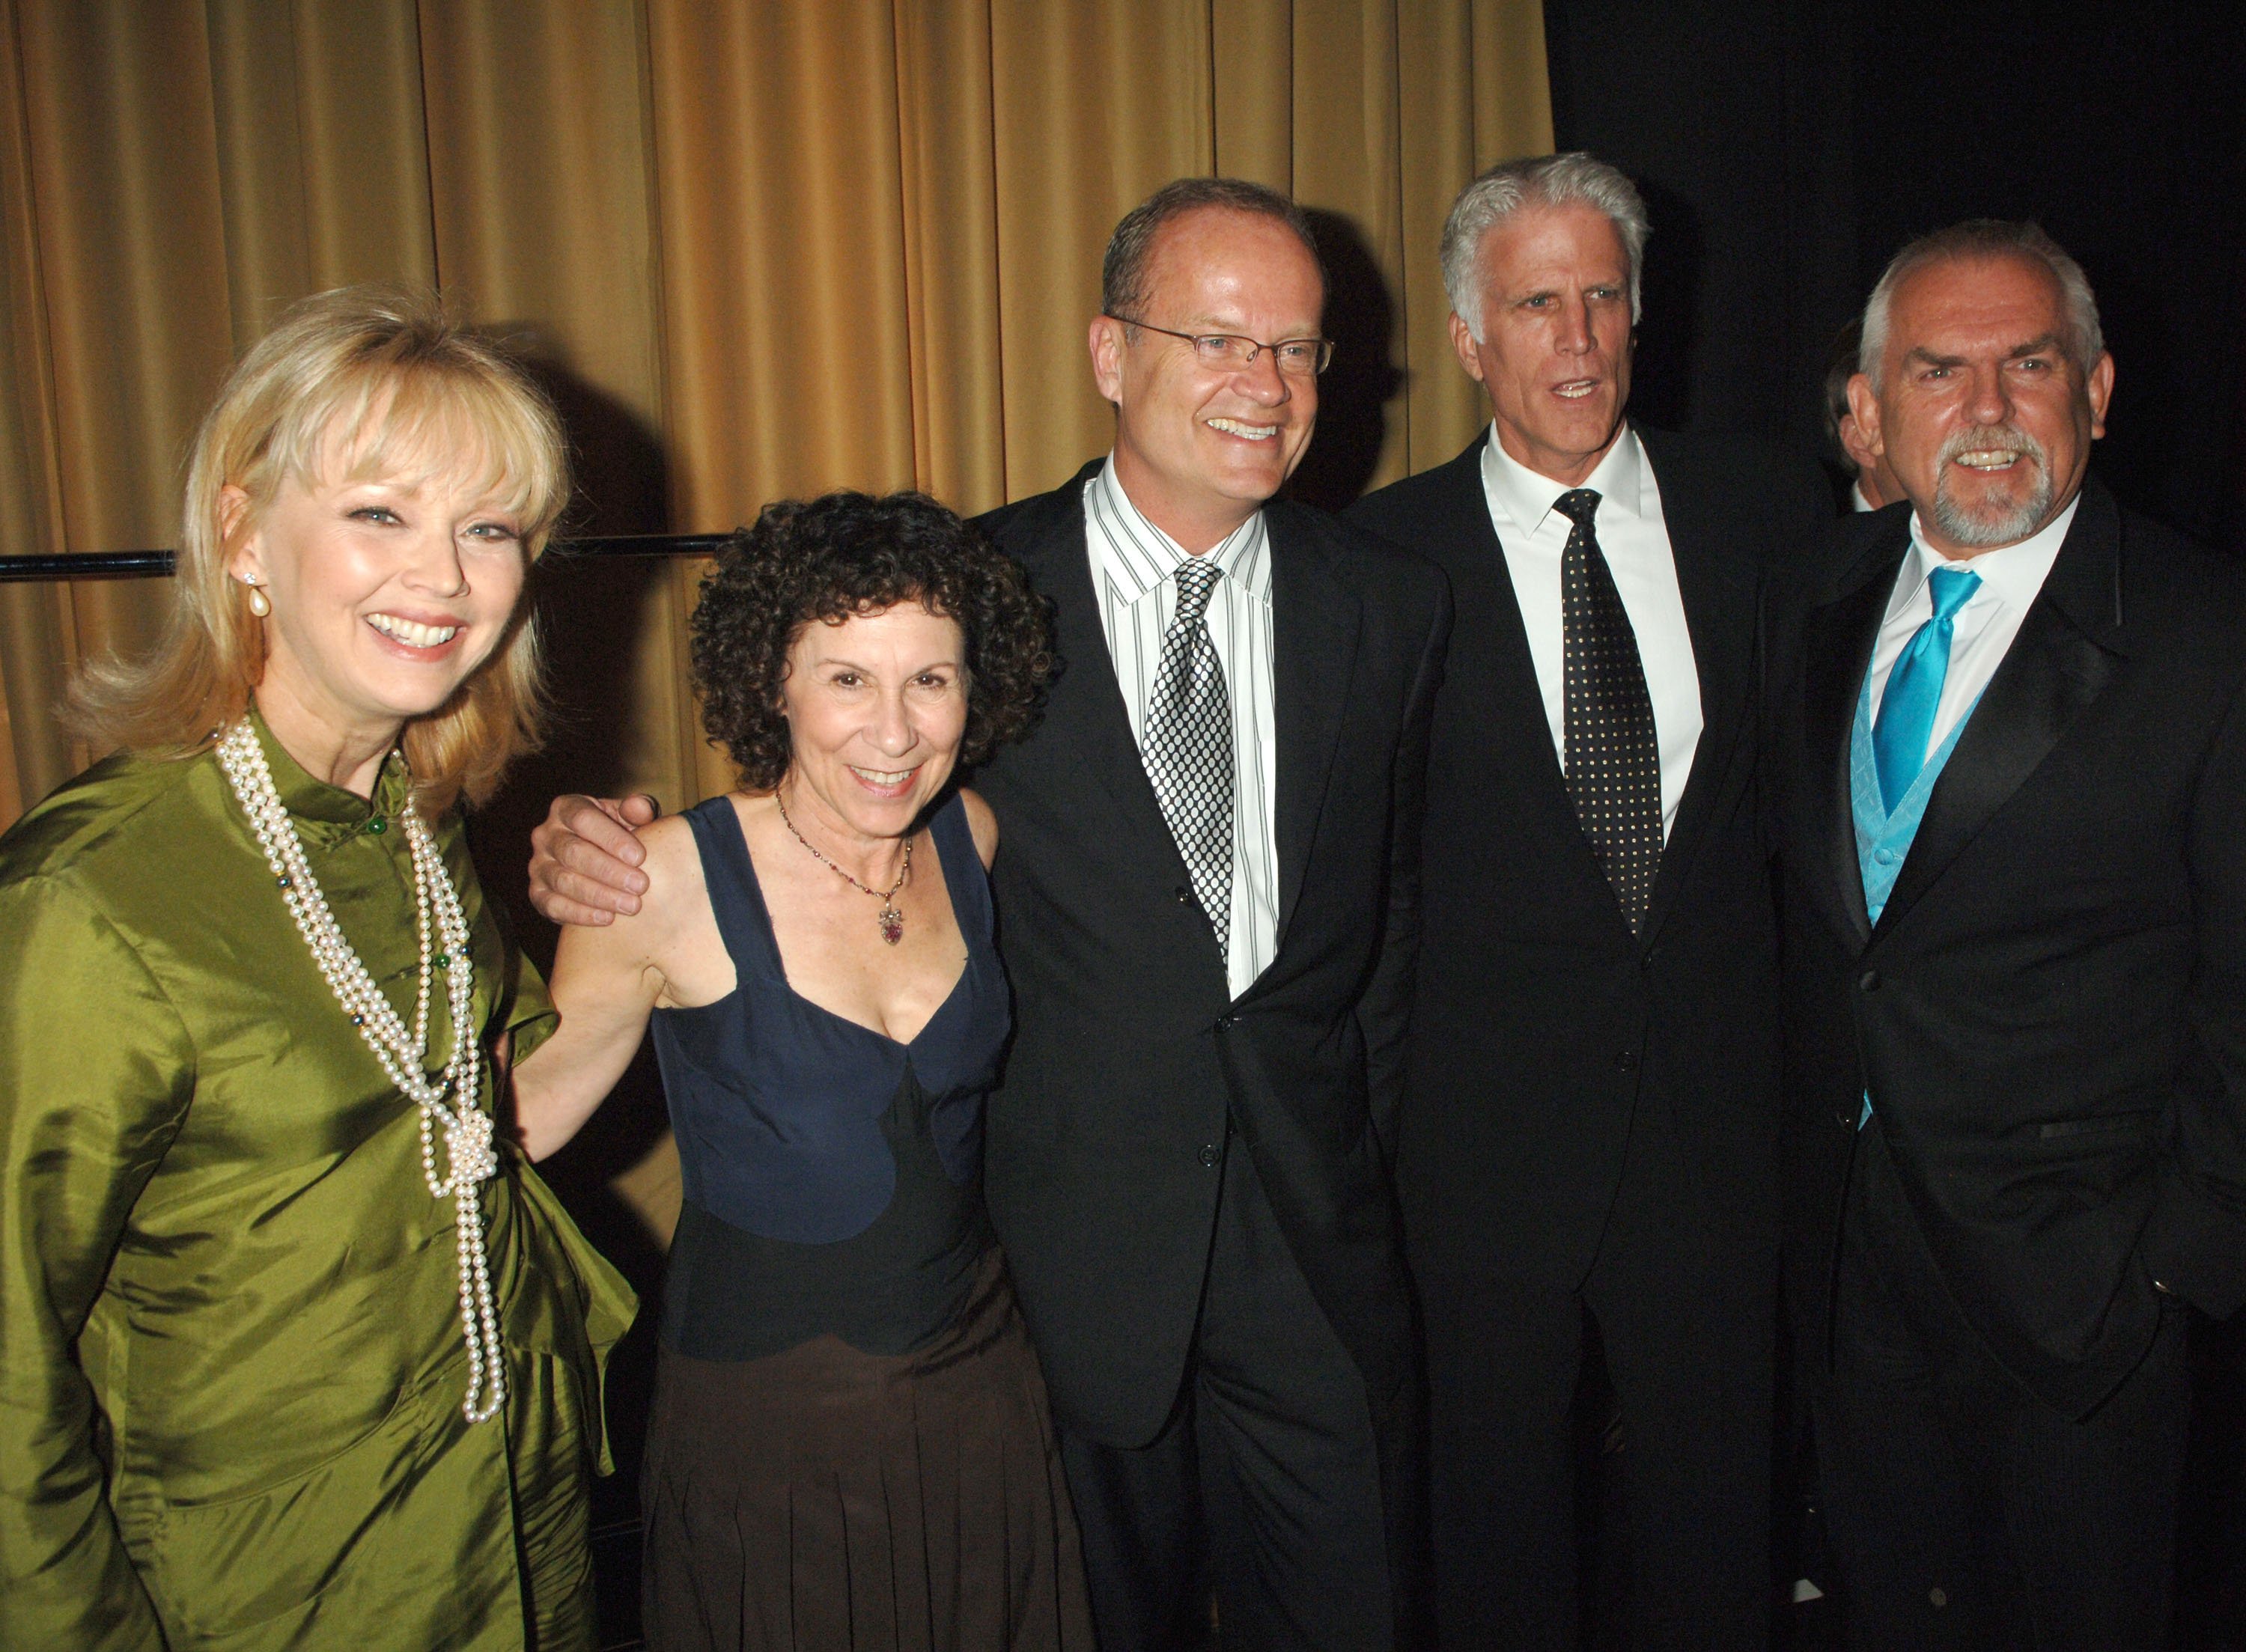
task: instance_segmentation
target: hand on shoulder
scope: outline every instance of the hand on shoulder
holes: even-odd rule
[[[599,927],[636,912],[648,880],[639,868],[646,853],[636,834],[656,820],[660,810],[654,799],[642,794],[616,800],[572,794],[555,799],[545,820],[533,833],[528,893],[533,905],[544,916],[559,925]]]
[[[675,937],[706,904],[702,867],[691,826],[682,814],[659,818],[637,828],[633,839],[641,863],[632,870],[642,891],[630,901],[631,910],[610,909],[597,924],[565,921],[557,960],[557,970],[564,959],[579,968],[637,969],[651,967],[663,973]]]

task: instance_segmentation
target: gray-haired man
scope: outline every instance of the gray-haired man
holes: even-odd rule
[[[1614,168],[1577,153],[1498,166],[1463,193],[1446,225],[1443,262],[1460,362],[1490,395],[1492,431],[1456,459],[1362,500],[1354,519],[1445,566],[1458,607],[1430,753],[1422,944],[1397,1167],[1408,1247],[1427,1320],[1439,1621],[1446,1647],[1564,1648],[1577,1636],[1572,1409],[1587,1349],[1601,1343],[1621,1411],[1632,1647],[1753,1648],[1768,1634],[1778,1056],[1774,921],[1754,803],[1756,618],[1765,568],[1830,518],[1815,479],[1769,467],[1739,447],[1641,431],[1625,421],[1645,209]]]
[[[1998,1646],[2104,1652],[2166,1648],[2188,1404],[2185,1303],[2222,1318],[2246,1302],[2246,581],[2236,567],[2120,506],[2088,470],[2115,378],[2083,269],[2034,225],[1976,220],[1924,236],[1897,253],[1868,304],[1852,410],[1910,502],[1846,524],[1828,599],[1773,629],[1765,777],[1784,896],[1788,1088],[1788,1299],[1805,1347],[1826,1503],[1854,1643],[1898,1652]]]

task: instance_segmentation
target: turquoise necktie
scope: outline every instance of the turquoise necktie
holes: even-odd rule
[[[1977,573],[1943,567],[1930,574],[1933,615],[1910,638],[1890,672],[1873,731],[1873,750],[1883,808],[1891,813],[1919,775],[1926,759],[1951,651],[1955,616],[1983,582]]]

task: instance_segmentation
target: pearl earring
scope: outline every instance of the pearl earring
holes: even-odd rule
[[[248,588],[248,607],[255,616],[261,618],[269,615],[271,609],[269,599],[257,587],[256,581],[250,578],[244,578],[243,582]]]

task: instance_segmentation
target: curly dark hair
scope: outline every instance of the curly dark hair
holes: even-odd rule
[[[963,632],[969,682],[968,712],[959,762],[970,766],[1027,732],[1054,664],[1046,603],[1034,594],[1022,569],[956,513],[922,493],[835,492],[811,500],[783,500],[766,506],[752,527],[738,530],[703,585],[691,622],[691,671],[708,738],[727,750],[747,790],[772,790],[790,765],[793,746],[781,702],[789,651],[807,624],[875,612],[910,600],[957,622]]]

